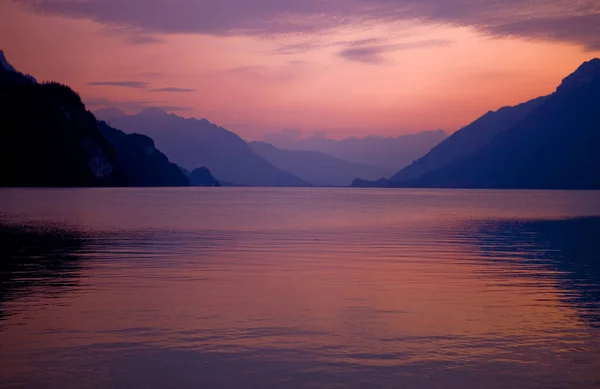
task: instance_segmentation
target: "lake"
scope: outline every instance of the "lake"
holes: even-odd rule
[[[0,189],[0,388],[15,388],[579,388],[600,388],[600,191],[545,191],[225,188],[137,189]]]

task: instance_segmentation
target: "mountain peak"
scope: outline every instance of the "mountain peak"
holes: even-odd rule
[[[16,72],[15,68],[8,62],[2,50],[0,50],[0,66],[1,66],[5,69],[11,71]]]
[[[596,80],[600,80],[600,58],[595,58],[591,60],[586,62],[585,62],[574,72],[563,80],[559,88],[569,88],[581,86],[592,82]]]
[[[3,51],[1,49],[0,51],[0,67],[4,69],[4,71],[13,72],[24,79],[25,82],[36,83],[37,83],[36,79],[33,77],[29,75],[24,74],[16,70],[8,61],[5,56]],[[20,80],[21,83],[24,80]]]
[[[146,117],[161,117],[170,115],[162,108],[158,107],[151,107],[143,110],[138,113],[138,115]]]

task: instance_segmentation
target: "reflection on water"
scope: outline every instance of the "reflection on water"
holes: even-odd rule
[[[600,218],[596,217],[555,220],[522,220],[486,221],[475,223],[472,227],[476,230],[473,239],[479,242],[483,256],[494,260],[519,261],[521,271],[525,266],[538,267],[542,269],[539,275],[525,273],[526,277],[554,278],[559,285],[564,300],[577,308],[581,317],[589,321],[591,325],[600,325]]]
[[[468,388],[600,388],[600,249],[600,196],[597,192],[334,190],[224,188],[220,189],[0,190],[1,249],[0,286],[0,386],[30,388],[198,388]]]
[[[85,238],[81,233],[53,228],[34,228],[26,226],[17,226],[0,225],[0,256],[1,260],[0,265],[0,321],[6,313],[2,307],[10,300],[29,297],[36,289],[42,290],[44,294],[50,295],[63,292],[76,285],[81,270],[78,253],[84,247]]]

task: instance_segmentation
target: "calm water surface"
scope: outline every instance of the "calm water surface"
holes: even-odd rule
[[[600,192],[512,191],[206,188],[202,189],[0,189],[0,388],[569,388],[600,388]]]

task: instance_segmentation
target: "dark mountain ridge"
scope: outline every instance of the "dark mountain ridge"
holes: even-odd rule
[[[450,137],[445,147],[455,147],[452,151],[455,157],[442,164],[428,164],[431,160],[438,161],[441,147],[435,148],[412,166],[401,171],[389,181],[376,183],[357,181],[353,185],[362,186],[468,188],[560,189],[600,189],[600,81],[600,59],[594,59],[583,64],[572,74],[565,78],[555,92],[548,96],[508,109],[516,122],[507,128],[499,124],[500,131],[472,153],[459,148],[459,142],[451,143]],[[474,123],[459,131],[455,136],[472,136],[463,130],[474,128]]]
[[[14,70],[0,50],[0,99],[3,103],[0,107],[0,186],[17,186],[28,187],[45,186],[62,187],[91,186],[190,186],[189,181],[177,166],[169,162],[167,157],[155,148],[153,140],[142,135],[127,135],[103,123],[98,123],[93,114],[87,110],[79,95],[67,86],[56,83],[37,83],[34,78]]]
[[[404,181],[416,178],[429,171],[435,170],[472,154],[501,132],[513,126],[545,101],[546,97],[540,97],[519,105],[501,108],[496,111],[490,111],[470,124],[462,128],[431,149],[428,153],[400,171],[391,177],[389,181]]]

